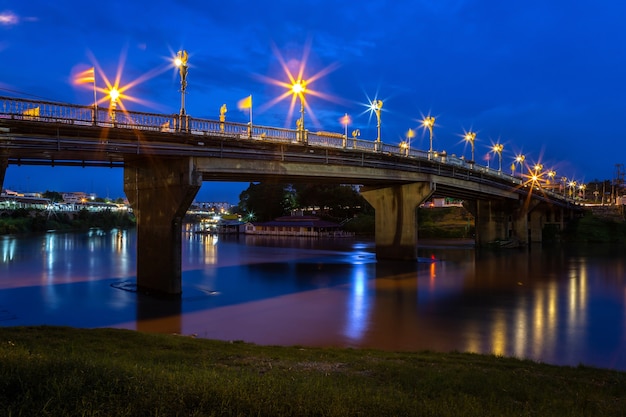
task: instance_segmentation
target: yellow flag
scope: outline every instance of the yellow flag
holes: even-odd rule
[[[92,67],[88,69],[79,73],[75,76],[74,81],[77,84],[95,83],[95,71],[94,67]]]
[[[39,116],[40,114],[40,109],[39,107],[35,107],[33,108],[27,109],[22,112],[23,115],[28,116]]]
[[[240,110],[251,109],[252,107],[252,95],[249,96],[244,98],[238,101],[237,106]]]

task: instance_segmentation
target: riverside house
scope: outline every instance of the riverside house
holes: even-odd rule
[[[250,222],[240,225],[240,233],[255,235],[292,236],[311,237],[341,237],[350,236],[352,235],[341,230],[341,225],[339,224],[323,220],[313,216],[284,216],[268,222],[251,223]]]

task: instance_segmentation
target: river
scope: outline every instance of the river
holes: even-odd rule
[[[560,365],[587,365],[626,371],[626,262],[623,248],[615,245],[578,247],[532,247],[521,250],[479,250],[464,242],[424,242],[419,251],[419,262],[376,262],[373,241],[349,239],[324,240],[239,237],[222,237],[200,234],[187,229],[183,237],[183,294],[180,300],[159,299],[134,292],[136,236],[134,230],[92,231],[81,233],[48,233],[41,235],[0,237],[0,326],[47,324],[89,328],[110,327],[275,345],[325,346],[401,350],[463,351],[511,356]]]

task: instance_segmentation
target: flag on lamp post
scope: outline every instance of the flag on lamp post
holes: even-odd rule
[[[249,109],[250,117],[250,131],[251,133],[252,125],[252,95],[250,95],[238,101],[237,104],[238,109],[243,110]]]
[[[249,96],[242,99],[238,101],[237,105],[240,110],[251,109],[252,107],[252,95],[249,95]]]
[[[95,71],[94,67],[92,67],[79,73],[75,76],[74,81],[77,84],[81,84],[94,83],[95,81]]]
[[[97,105],[96,86],[95,73],[95,69],[96,68],[92,67],[79,73],[74,77],[74,82],[77,84],[85,84],[92,83],[93,85],[94,102],[93,107],[94,107],[93,122],[95,126],[97,119]]]

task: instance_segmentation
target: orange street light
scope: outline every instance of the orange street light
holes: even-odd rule
[[[347,145],[348,125],[349,125],[351,121],[350,117],[346,112],[345,114],[340,120],[344,127],[344,132],[343,145],[344,149]]]
[[[433,128],[435,123],[435,119],[434,117],[429,115],[424,118],[421,122],[423,127],[428,129],[430,134],[430,143],[428,157],[430,159],[432,155],[433,149]]]
[[[497,171],[501,172],[502,170],[502,158],[503,144],[499,143],[493,144],[492,151],[499,155],[499,170]]]
[[[375,100],[370,103],[370,107],[372,111],[374,111],[375,114],[377,118],[377,129],[376,150],[380,150],[381,134],[381,110],[383,106],[383,101],[381,100]]]
[[[111,122],[115,122],[116,120],[116,109],[118,100],[120,96],[120,92],[117,88],[113,87],[108,91],[108,95],[110,99],[110,103],[109,114]]]
[[[465,134],[464,139],[465,141],[470,143],[471,147],[471,160],[469,161],[472,165],[474,162],[474,153],[475,147],[474,149],[474,144],[476,137],[476,133],[474,132],[470,131]]]
[[[299,122],[297,122],[297,126],[300,131],[304,132],[304,121],[305,103],[306,81],[301,79],[296,80],[291,86],[291,91],[295,96],[299,97],[301,106],[300,111],[301,116]]]
[[[174,60],[174,64],[179,70],[180,75],[181,79],[181,106],[180,115],[183,116],[185,115],[185,94],[187,85],[188,63],[188,53],[184,50],[180,50],[177,54]]]

